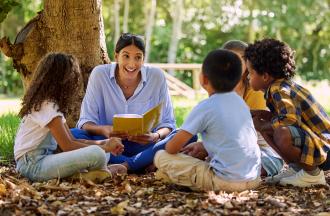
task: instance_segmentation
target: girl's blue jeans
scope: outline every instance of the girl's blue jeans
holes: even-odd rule
[[[45,181],[56,178],[63,178],[68,177],[80,171],[85,169],[89,170],[104,169],[106,168],[106,155],[104,150],[97,145],[93,145],[83,148],[66,152],[59,153],[55,154],[54,152],[57,146],[55,141],[49,133],[42,143],[36,149],[29,152],[25,154],[16,161],[17,166],[16,167],[17,171],[27,178],[32,181]]]
[[[134,171],[139,171],[153,163],[154,156],[158,150],[165,149],[165,146],[168,141],[173,138],[173,137],[179,130],[173,130],[167,137],[160,141],[156,143],[151,143],[146,145],[133,142],[125,140],[122,141],[124,146],[124,151],[121,155],[115,156],[111,154],[109,162],[111,164],[118,164],[122,163],[127,162],[128,166],[129,166],[129,170]],[[90,135],[87,131],[75,128],[70,130],[76,139],[99,140],[106,138],[104,136],[100,136]],[[186,144],[197,141],[197,136],[193,136],[193,138]]]

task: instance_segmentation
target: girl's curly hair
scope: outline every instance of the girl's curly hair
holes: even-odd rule
[[[73,55],[61,53],[49,53],[40,61],[35,72],[29,87],[23,98],[22,107],[18,115],[22,117],[34,111],[40,111],[41,106],[44,101],[54,102],[60,108],[57,110],[66,115],[71,112],[71,101],[80,94],[77,93],[81,89],[82,77],[78,61]]]
[[[253,44],[249,44],[246,50],[244,55],[245,59],[249,61],[258,74],[262,74],[267,73],[276,79],[284,78],[288,79],[293,77],[295,74],[295,70],[294,51],[285,43],[275,39],[264,39],[260,41],[257,41]]]

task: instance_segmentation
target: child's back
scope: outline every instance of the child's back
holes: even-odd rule
[[[233,92],[221,93],[214,94],[196,106],[183,124],[182,129],[194,134],[201,131],[202,138],[204,146],[211,160],[210,165],[214,170],[217,175],[225,179],[235,181],[252,180],[257,178],[260,172],[260,151],[257,142],[257,136],[249,110],[243,99]]]
[[[168,181],[189,187],[195,190],[224,190],[229,192],[236,191],[241,191],[255,188],[259,185],[260,179],[260,152],[257,142],[257,136],[249,110],[242,98],[233,91],[234,88],[240,79],[242,69],[240,60],[238,56],[230,51],[222,50],[214,50],[209,53],[203,62],[202,71],[200,75],[200,82],[202,86],[209,94],[209,98],[203,101],[194,108],[185,121],[180,131],[166,144],[166,151],[159,151],[155,157],[155,164],[158,169],[156,177]],[[207,151],[210,160],[209,162],[183,154],[177,154],[192,136],[200,133],[203,141],[191,144],[203,151]]]

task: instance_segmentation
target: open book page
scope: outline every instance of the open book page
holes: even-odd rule
[[[130,135],[139,135],[144,134],[149,132],[153,129],[158,125],[160,121],[160,117],[161,113],[162,103],[161,103],[150,109],[142,115],[134,114],[118,114],[114,115],[113,120],[113,130],[117,132],[125,132],[129,134]]]

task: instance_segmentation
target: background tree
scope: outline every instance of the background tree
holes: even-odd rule
[[[17,35],[14,43],[12,45],[7,37],[2,38],[0,44],[1,49],[4,54],[13,59],[13,66],[19,73],[26,89],[29,85],[30,81],[38,61],[48,52],[66,52],[74,55],[79,59],[84,79],[84,85],[86,86],[91,69],[98,64],[109,62],[107,53],[103,28],[103,20],[101,10],[102,1],[85,1],[73,0],[69,1],[63,0],[44,0],[44,9],[39,14],[26,24],[26,25]],[[68,123],[73,126],[79,115],[80,100],[71,102],[75,104],[76,110],[68,118]],[[83,91],[76,93],[82,95]]]
[[[177,47],[175,62],[180,63],[201,63],[205,55],[212,49],[218,48],[226,41],[230,39],[239,39],[249,42],[266,37],[274,37],[285,41],[296,50],[297,73],[305,80],[315,80],[330,79],[330,0],[273,1],[253,0],[183,0],[183,11],[181,32]],[[147,33],[146,27],[147,19],[145,12],[151,7],[153,1],[146,0],[142,1],[128,1],[129,9],[126,9],[128,0],[108,0],[103,2],[103,13],[105,28],[106,42],[109,52],[109,56],[113,56],[114,44],[126,24],[129,32],[147,36],[148,51],[148,62],[168,63],[169,59],[169,52],[171,43],[172,28],[177,20],[173,20],[172,14],[175,8],[176,1],[170,0],[157,1],[151,35]],[[18,31],[23,27],[21,23],[26,23],[42,7],[39,0],[19,0],[20,6],[14,7],[0,27],[0,37],[6,35],[13,41]],[[12,69],[10,60],[0,55],[0,93],[14,93],[19,95],[22,91],[22,87],[18,86],[20,84],[19,75]],[[189,73],[176,73],[177,76],[188,84],[191,84],[191,77]],[[114,7],[116,1],[119,6],[115,11]],[[126,20],[127,10],[130,12]],[[93,8],[86,8],[87,11]]]

